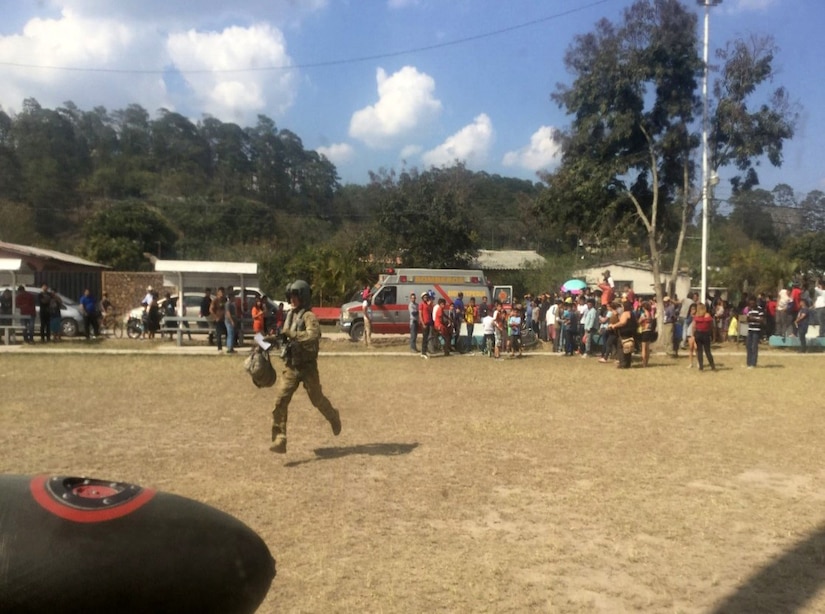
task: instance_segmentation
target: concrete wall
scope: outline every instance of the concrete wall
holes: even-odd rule
[[[166,291],[175,292],[175,287],[163,287],[163,273],[125,272],[103,271],[102,276],[102,292],[106,292],[110,300],[120,314],[125,314],[133,308],[139,306],[146,293],[146,288],[151,285],[158,293],[161,298]]]

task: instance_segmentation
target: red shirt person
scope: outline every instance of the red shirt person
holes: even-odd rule
[[[428,359],[428,342],[433,329],[433,321],[432,298],[426,291],[421,296],[421,301],[419,305],[419,320],[422,332],[422,340],[421,355]]]

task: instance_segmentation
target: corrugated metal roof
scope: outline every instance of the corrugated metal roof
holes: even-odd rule
[[[546,263],[546,259],[534,250],[479,250],[478,255],[472,265],[485,270],[517,270],[537,266],[541,266]]]
[[[68,254],[52,250],[23,245],[14,244],[0,241],[0,249],[21,256],[28,256],[74,264],[83,266],[101,268],[112,268],[108,266],[93,262]]]

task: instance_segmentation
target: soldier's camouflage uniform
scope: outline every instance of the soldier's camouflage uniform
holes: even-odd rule
[[[290,348],[276,382],[276,396],[273,414],[272,437],[273,442],[280,435],[286,437],[289,402],[301,382],[307,392],[311,402],[331,424],[334,435],[340,432],[340,416],[322,391],[317,364],[320,335],[320,326],[316,316],[311,311],[302,308],[292,310],[287,316],[283,331],[289,338]]]

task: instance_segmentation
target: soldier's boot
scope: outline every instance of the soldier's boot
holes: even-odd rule
[[[332,411],[332,416],[329,420],[332,430],[334,436],[338,436],[342,430],[342,426],[339,411],[334,409]]]
[[[275,436],[272,444],[269,449],[271,452],[283,454],[286,453],[286,445],[287,443],[286,436],[282,434],[279,434]]]

